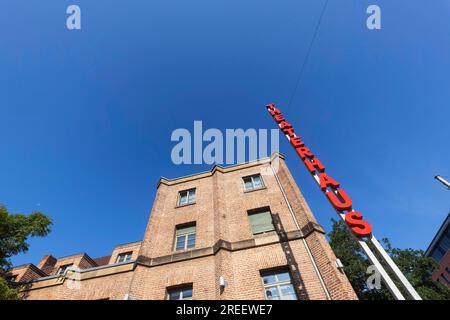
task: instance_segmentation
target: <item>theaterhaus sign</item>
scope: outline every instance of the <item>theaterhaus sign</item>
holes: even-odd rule
[[[279,109],[272,104],[267,104],[267,109],[279,126],[281,131],[285,134],[310,173],[318,177],[320,188],[335,209],[340,213],[344,215],[344,219],[354,235],[360,238],[370,236],[372,231],[372,226],[368,222],[363,220],[363,215],[357,212],[352,209],[352,200],[347,194],[344,189],[340,188],[340,183],[325,173],[325,167],[319,159],[312,153],[299,136],[295,134],[294,128],[284,117]]]
[[[304,141],[296,134],[293,126],[284,117],[280,110],[273,104],[267,104],[266,108],[297,153],[315,180],[326,197],[339,215],[343,219],[372,264],[376,269],[392,294],[397,299],[402,300],[406,299],[382,264],[367,243],[372,243],[374,249],[399,281],[400,286],[403,288],[410,298],[417,300],[421,300],[421,298],[380,243],[372,233],[372,225],[363,219],[363,215],[352,208],[352,201],[345,191],[335,179],[325,173],[325,167],[316,155],[306,146]]]

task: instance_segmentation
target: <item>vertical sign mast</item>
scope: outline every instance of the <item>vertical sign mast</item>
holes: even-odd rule
[[[370,261],[376,268],[389,290],[397,300],[405,300],[405,298],[376,256],[369,247],[367,242],[372,243],[379,256],[383,259],[385,263],[395,275],[410,298],[417,300],[421,300],[421,298],[372,233],[372,228],[371,224],[364,220],[362,214],[354,210],[352,206],[352,200],[340,186],[338,182],[325,173],[325,167],[320,160],[316,157],[295,132],[293,126],[285,120],[281,112],[274,104],[268,104],[266,108],[278,125],[281,130],[295,150],[318,185],[340,217],[345,223],[351,233],[368,257]]]

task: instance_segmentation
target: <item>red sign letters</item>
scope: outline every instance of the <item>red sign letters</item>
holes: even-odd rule
[[[319,159],[314,155],[300,138],[300,137],[296,135],[293,127],[283,116],[280,110],[273,104],[267,104],[267,109],[277,123],[281,131],[288,136],[291,144],[311,174],[318,177],[321,189],[334,208],[341,214],[345,214],[345,221],[355,236],[359,238],[371,236],[372,226],[367,222],[363,220],[363,216],[360,212],[353,211],[351,199],[337,181],[325,173],[325,167]]]

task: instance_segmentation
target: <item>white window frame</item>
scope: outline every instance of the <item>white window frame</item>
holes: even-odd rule
[[[196,224],[192,224],[194,225],[189,225],[177,228],[176,227],[175,233],[174,250],[175,252],[180,251],[191,250],[195,249],[196,241]],[[194,245],[192,248],[188,248],[188,239],[189,235],[194,235]],[[178,239],[180,237],[184,237],[184,247],[181,249],[177,249]],[[184,233],[180,235],[177,235],[178,231],[181,230],[189,228],[191,228],[194,227],[194,231],[188,233]]]
[[[116,263],[121,263],[131,261],[133,252],[131,251],[127,252],[123,252],[118,254],[116,259]],[[124,258],[121,262],[120,260],[123,256]]]
[[[69,263],[71,264],[67,264],[59,266],[58,270],[56,274],[59,275],[63,275],[66,271],[66,270],[74,265],[73,263]]]
[[[296,297],[297,301],[298,300],[298,296],[293,283],[291,274],[288,270],[280,269],[282,270],[277,270],[270,272],[262,272],[261,275],[261,281],[263,286],[265,298],[267,300],[272,300],[267,298],[267,291],[266,289],[275,287],[277,291],[280,298],[283,297],[282,291],[281,290],[281,286],[287,285],[291,285],[294,289],[294,293]],[[264,282],[264,276],[268,276],[270,275],[276,277],[277,281],[272,283],[266,284]],[[289,280],[282,281],[278,281],[278,276],[276,276],[280,273],[284,273],[287,272],[289,276]],[[278,299],[281,300],[285,300],[283,299]]]
[[[246,176],[242,178],[244,186],[244,191],[250,191],[257,190],[265,188],[265,184],[262,178],[261,174],[252,174],[254,175]],[[254,178],[256,177],[258,176],[261,182],[261,186],[260,187],[256,187],[255,185]],[[247,188],[245,179],[250,179],[252,184],[251,188]]]
[[[183,206],[196,203],[196,199],[197,195],[196,192],[196,188],[191,188],[191,189],[179,191],[178,193],[177,206]],[[183,203],[182,205],[181,200],[182,196],[181,195],[182,193],[186,193],[186,203]],[[194,200],[190,200],[190,196],[193,192],[194,196]]]

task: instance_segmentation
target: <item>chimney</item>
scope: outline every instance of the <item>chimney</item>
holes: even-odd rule
[[[38,265],[38,268],[42,270],[45,268],[52,267],[56,264],[57,260],[56,258],[51,255],[44,255]]]

